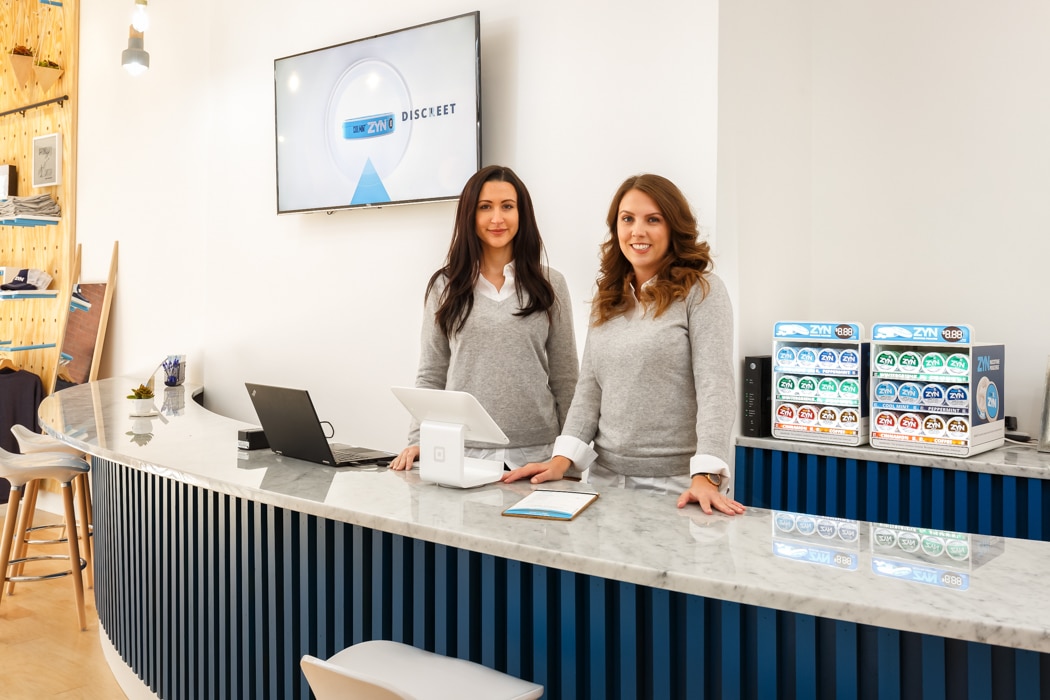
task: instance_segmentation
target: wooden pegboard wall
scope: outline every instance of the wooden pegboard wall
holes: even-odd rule
[[[0,35],[4,42],[0,50],[0,113],[67,94],[67,101],[0,117],[0,164],[16,165],[19,197],[49,193],[60,205],[63,214],[57,225],[36,227],[0,226],[0,266],[43,269],[54,278],[49,288],[60,292],[55,300],[0,301],[0,340],[12,340],[17,345],[60,344],[67,316],[75,247],[76,155],[79,12],[77,0],[68,0],[60,4],[30,0],[7,0],[0,8]],[[62,177],[60,185],[33,189],[31,175],[33,138],[54,133],[62,134]],[[59,354],[57,348],[18,352],[7,355],[19,366],[39,374],[48,393],[52,390]],[[49,60],[61,65],[61,76],[45,90],[34,68],[27,74],[13,62],[10,53],[19,43],[34,51],[34,60]]]

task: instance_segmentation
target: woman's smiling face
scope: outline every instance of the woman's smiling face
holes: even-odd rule
[[[625,193],[620,202],[617,223],[617,234],[621,250],[634,269],[636,288],[655,275],[668,253],[670,245],[670,231],[663,214],[653,199],[648,195],[636,189],[631,189]]]

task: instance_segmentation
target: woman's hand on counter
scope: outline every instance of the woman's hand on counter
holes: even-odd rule
[[[404,448],[391,462],[389,467],[393,470],[411,470],[414,462],[418,459],[420,452],[420,447],[417,445]]]
[[[683,508],[691,502],[696,502],[706,514],[711,514],[713,508],[728,515],[742,514],[745,510],[744,506],[727,495],[722,493],[702,474],[698,474],[692,477],[691,488],[682,493],[678,500],[677,508]]]
[[[555,456],[550,461],[539,463],[531,463],[505,473],[500,480],[506,483],[510,483],[531,476],[531,483],[536,484],[562,479],[567,471],[572,467],[572,461],[562,456]]]

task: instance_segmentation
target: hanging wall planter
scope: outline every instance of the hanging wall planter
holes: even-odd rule
[[[46,93],[58,80],[63,75],[63,70],[58,64],[48,60],[43,60],[33,64],[33,70],[35,74],[37,84],[42,92]]]
[[[15,47],[9,55],[15,76],[20,87],[24,87],[31,79],[33,72],[34,59],[31,51],[23,46],[20,45]]]

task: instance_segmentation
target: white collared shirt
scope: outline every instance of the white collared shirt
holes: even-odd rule
[[[494,301],[501,302],[516,295],[515,268],[513,259],[512,260],[504,266],[503,273],[505,280],[501,288],[498,291],[495,286],[480,273],[478,275],[474,287],[475,292],[479,293],[488,298]]]

